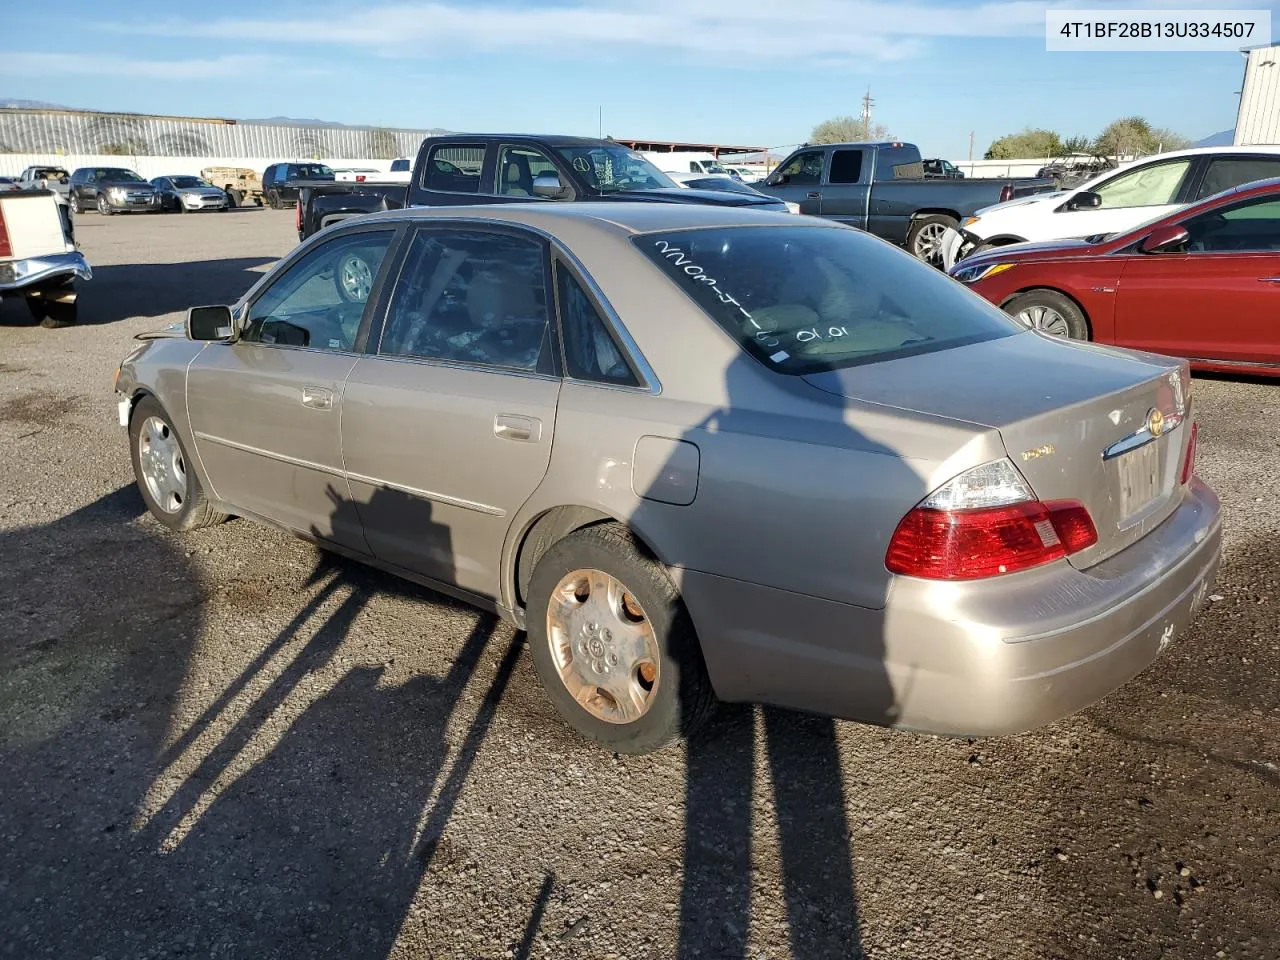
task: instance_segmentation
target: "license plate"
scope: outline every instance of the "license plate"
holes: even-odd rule
[[[1159,488],[1160,444],[1153,441],[1120,457],[1116,460],[1119,479],[1121,518],[1126,519],[1141,511],[1155,499]]]

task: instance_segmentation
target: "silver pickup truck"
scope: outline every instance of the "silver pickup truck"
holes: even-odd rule
[[[58,166],[36,165],[25,168],[20,175],[17,182],[19,189],[48,189],[64,198],[68,196],[70,175],[66,169]]]
[[[89,280],[92,276],[91,268],[76,246],[71,220],[64,199],[49,189],[21,189],[0,193],[0,297],[24,297],[36,319],[45,327],[62,327],[75,323],[77,316],[77,280]]]

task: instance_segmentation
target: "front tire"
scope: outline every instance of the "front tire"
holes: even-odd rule
[[[112,210],[109,202],[105,196],[100,194],[97,199],[97,203],[96,204],[99,214],[103,216],[108,216],[112,215]]]
[[[83,212],[77,195],[74,191],[70,191],[69,204],[72,214],[78,215]]]
[[[529,640],[534,667],[555,708],[574,730],[616,752],[644,754],[692,734],[707,721],[716,703],[691,619],[666,569],[649,555],[625,527],[611,522],[578,530],[552,545],[539,560],[531,578],[527,616]]]
[[[1069,297],[1059,291],[1048,289],[1035,289],[1015,296],[1003,304],[1003,309],[1025,325],[1044,333],[1082,341],[1091,339],[1088,319],[1082,309]]]
[[[221,523],[227,516],[215,510],[206,497],[184,446],[164,408],[153,397],[147,396],[138,402],[131,416],[129,430],[131,456],[137,484],[149,511],[157,521],[174,531],[185,531]]]
[[[918,259],[933,266],[941,268],[943,264],[943,241],[947,229],[958,229],[959,222],[951,216],[938,214],[921,217],[913,221],[908,232],[906,247]]]
[[[267,196],[268,205],[273,209],[281,209],[281,203],[279,194],[273,190]]]

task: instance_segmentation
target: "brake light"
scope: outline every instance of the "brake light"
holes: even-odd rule
[[[1007,202],[1013,198],[1014,190],[1013,186],[1010,184],[1006,184],[1002,189],[999,195],[999,202]]]
[[[4,219],[3,204],[0,202],[0,257],[8,257],[12,256],[12,248]]]
[[[301,231],[303,218],[302,213],[302,208],[301,199],[299,198],[295,203],[295,226],[296,230]]]
[[[361,174],[357,174],[355,178],[356,182],[364,182],[366,179],[366,175]]]
[[[1184,485],[1191,480],[1195,472],[1195,461],[1197,449],[1198,431],[1198,424],[1192,421],[1188,446],[1185,456],[1180,478],[1180,483]]]
[[[1097,543],[1097,531],[1087,510],[1079,501],[1037,501],[1010,461],[1004,460],[979,466],[953,479],[910,511],[898,525],[890,541],[885,563],[892,573],[939,580],[969,580],[1001,575],[1038,566],[1076,553]]]

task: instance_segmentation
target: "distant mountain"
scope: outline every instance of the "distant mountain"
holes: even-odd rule
[[[15,109],[52,109],[59,110],[72,109],[60,104],[41,101],[21,99],[12,99],[0,98],[0,108]]]
[[[1232,129],[1213,134],[1195,143],[1194,147],[1209,147],[1230,146],[1234,144],[1235,130]]]
[[[236,121],[241,124],[250,124],[329,128],[375,129],[377,125],[350,124],[307,118],[302,119],[280,116],[258,119],[245,119]],[[430,128],[426,132],[433,135],[445,134],[451,132],[440,128]],[[412,129],[406,127],[397,129]]]

